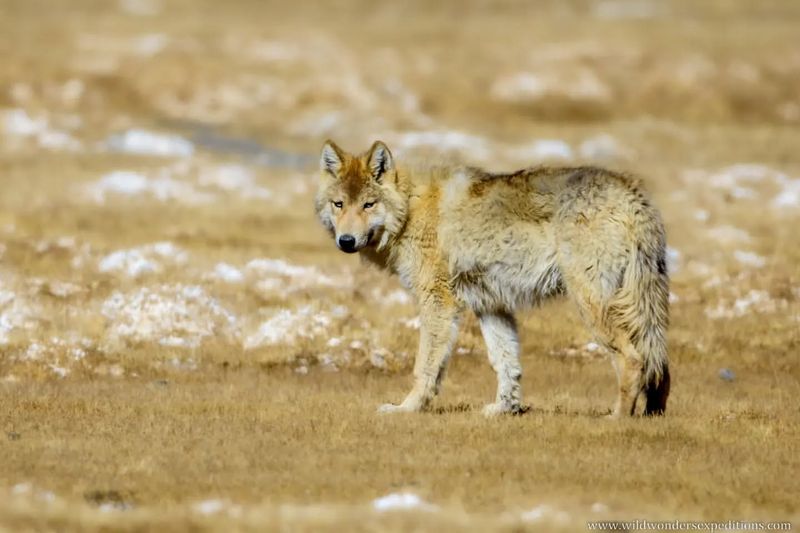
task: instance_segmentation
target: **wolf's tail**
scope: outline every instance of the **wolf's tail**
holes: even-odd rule
[[[644,358],[644,378],[642,389],[646,397],[645,415],[660,415],[664,413],[670,389],[670,376],[666,342],[666,332],[669,322],[669,281],[666,264],[666,245],[663,227],[659,218],[655,215],[640,226],[643,233],[636,246],[625,272],[621,291],[615,302],[613,315],[618,326],[627,331],[635,347]]]

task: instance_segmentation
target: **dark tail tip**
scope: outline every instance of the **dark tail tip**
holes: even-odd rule
[[[660,380],[648,383],[645,387],[646,404],[644,414],[646,416],[660,416],[665,414],[667,401],[670,390],[670,375],[668,366],[665,365]]]

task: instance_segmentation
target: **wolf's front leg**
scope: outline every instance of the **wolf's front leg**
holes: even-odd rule
[[[382,413],[403,412],[413,412],[425,409],[438,392],[447,361],[451,353],[453,344],[457,333],[458,315],[458,309],[455,303],[442,303],[439,298],[431,298],[432,302],[425,302],[421,303],[420,322],[420,340],[414,368],[414,386],[401,404],[383,404],[378,411]]]
[[[498,386],[495,402],[486,406],[483,411],[484,415],[491,416],[504,413],[518,413],[522,411],[520,382],[521,376],[521,367],[519,357],[519,347],[515,319],[511,314],[498,313],[496,314],[484,314],[479,317],[481,330],[487,349],[490,362],[497,374]]]

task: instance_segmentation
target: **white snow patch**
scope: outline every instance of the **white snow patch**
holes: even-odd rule
[[[542,504],[522,513],[520,516],[521,520],[528,522],[537,522],[545,520],[558,522],[563,524],[570,521],[570,515],[565,511],[554,508],[546,504]]]
[[[678,271],[681,263],[681,252],[673,247],[667,246],[666,251],[666,259],[668,272],[671,274]]]
[[[120,273],[130,278],[138,278],[144,275],[162,272],[166,263],[175,266],[184,265],[188,259],[188,253],[176,246],[170,242],[161,242],[136,248],[116,251],[106,256],[99,262],[98,270],[103,273]]]
[[[495,81],[490,90],[492,96],[497,99],[504,101],[522,101],[530,99],[537,99],[543,97],[549,89],[547,82],[538,75],[528,72],[519,72],[514,74],[503,77]]]
[[[757,254],[753,252],[738,250],[733,252],[733,254],[735,259],[740,263],[744,265],[756,268],[761,268],[765,266],[767,261],[764,257]]]
[[[538,139],[526,145],[513,148],[509,151],[511,156],[518,159],[533,160],[569,160],[573,158],[574,154],[572,149],[568,143],[562,140],[554,139]]]
[[[492,85],[490,91],[492,98],[501,101],[519,104],[534,102],[550,97],[565,97],[571,100],[592,103],[606,103],[612,96],[610,88],[601,80],[593,70],[584,67],[563,71],[559,69],[541,70],[536,73],[526,72],[520,72],[499,77]]]
[[[773,198],[771,202],[771,206],[778,208],[796,208],[800,207],[800,179],[790,179],[792,180],[787,180],[782,183],[783,190]]]
[[[615,138],[608,134],[600,134],[582,141],[578,149],[579,155],[583,158],[597,160],[611,160],[626,155],[628,151],[622,147]]]
[[[262,199],[267,199],[272,197],[272,192],[265,188],[257,185],[252,171],[245,166],[233,164],[227,164],[214,167],[201,169],[198,179],[199,184],[208,187],[215,187],[224,191],[232,193],[238,193],[243,197],[248,197]]]
[[[195,147],[191,142],[177,135],[150,131],[141,129],[131,129],[119,134],[112,135],[107,142],[107,146],[112,150],[130,154],[161,157],[189,157],[194,153]]]
[[[401,322],[405,327],[416,330],[420,328],[421,324],[420,316],[418,316],[408,319],[402,319]]]
[[[231,340],[237,338],[238,334],[236,317],[222,306],[217,300],[207,295],[201,286],[164,285],[156,288],[143,287],[126,293],[116,291],[102,304],[102,314],[107,320],[106,341],[113,346],[154,343],[195,348],[208,338],[221,336]]]
[[[169,43],[169,37],[163,34],[147,34],[135,38],[133,42],[133,47],[136,53],[139,55],[148,57],[153,56],[164,50]]]
[[[58,377],[62,378],[66,377],[69,373],[70,371],[67,369],[52,363],[48,365],[49,367]]]
[[[84,188],[84,193],[93,201],[100,204],[105,203],[110,196],[148,196],[162,202],[173,201],[188,204],[198,204],[209,203],[214,200],[214,195],[199,190],[190,183],[175,179],[170,175],[174,169],[166,168],[160,170],[157,176],[152,177],[133,171],[113,171],[103,176],[99,181],[88,184]]]
[[[299,338],[312,338],[325,334],[333,322],[332,315],[323,312],[314,310],[311,306],[305,306],[295,310],[281,309],[270,318],[262,323],[254,333],[246,337],[244,341],[244,348],[248,350],[283,343],[290,343]]]
[[[736,299],[733,302],[727,301],[720,302],[716,307],[705,309],[706,316],[712,319],[717,319],[741,317],[750,314],[760,314],[773,313],[784,310],[788,307],[788,302],[783,299],[773,299],[767,291],[753,289],[743,296]]]
[[[440,130],[438,131],[413,131],[400,134],[394,141],[393,145],[397,147],[399,152],[422,147],[432,148],[439,152],[450,152],[454,151],[481,160],[485,159],[490,156],[489,143],[485,138],[462,132],[450,130]]]
[[[340,338],[336,337],[332,337],[327,341],[326,346],[329,347],[336,347],[342,344],[343,340]]]
[[[728,226],[720,226],[708,229],[707,232],[710,238],[723,244],[742,243],[749,243],[752,239],[748,232],[739,228],[727,225]]]
[[[33,487],[30,482],[24,482],[20,483],[13,485],[10,492],[14,495],[19,495],[28,494],[32,491]]]
[[[376,299],[381,299],[383,304],[388,305],[392,305],[396,304],[403,305],[407,305],[412,303],[412,299],[408,292],[400,289],[397,289],[390,292],[381,298],[379,292],[376,296]]]
[[[5,287],[2,279],[0,279],[0,346],[6,345],[11,342],[11,336],[15,331],[22,330],[29,331],[35,329],[39,323],[40,310],[38,306],[28,300],[28,299]]]
[[[42,148],[56,150],[76,150],[81,147],[81,143],[65,131],[52,128],[47,117],[33,117],[24,109],[5,110],[3,118],[4,128],[6,136],[33,140]]]
[[[280,259],[261,258],[252,260],[245,266],[245,273],[258,292],[265,294],[286,294],[315,287],[342,286],[346,284],[346,280],[336,280],[321,273],[316,267],[295,265]]]
[[[229,283],[235,284],[242,283],[245,277],[241,270],[227,263],[221,262],[215,266],[211,276],[214,279]]]
[[[193,509],[197,512],[201,514],[207,515],[216,514],[222,511],[226,507],[226,503],[221,500],[212,499],[210,500],[206,500],[199,502],[193,505]]]
[[[379,512],[394,511],[411,510],[434,511],[438,509],[438,507],[425,501],[416,494],[408,492],[394,493],[378,498],[373,501],[373,508]]]

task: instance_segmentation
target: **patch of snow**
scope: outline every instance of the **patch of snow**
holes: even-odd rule
[[[710,216],[709,212],[703,209],[699,209],[694,211],[693,216],[694,219],[700,222],[704,222],[708,220]]]
[[[596,502],[591,505],[590,510],[594,513],[604,513],[609,511],[609,507],[606,505],[600,502]]]
[[[536,73],[526,72],[520,72],[499,77],[492,85],[490,91],[492,98],[500,101],[519,104],[542,101],[549,97],[565,97],[572,100],[590,103],[606,103],[611,97],[611,89],[597,75],[593,70],[585,67],[563,71],[555,69],[540,70]]]
[[[438,507],[425,501],[416,494],[408,492],[401,493],[394,493],[375,499],[372,503],[375,510],[379,512],[406,510],[436,511]]]
[[[800,207],[800,179],[791,179],[783,182],[782,187],[782,191],[773,198],[771,202],[771,206],[778,208],[796,208]]]
[[[611,160],[625,155],[627,151],[619,143],[615,138],[608,134],[601,134],[596,136],[586,139],[579,144],[578,152],[581,157],[586,159],[601,160]]]
[[[773,299],[767,291],[754,289],[749,291],[746,295],[735,299],[733,302],[721,302],[715,307],[705,309],[706,316],[712,319],[734,318],[744,316],[750,314],[759,314],[774,313],[786,309],[788,305],[788,301],[781,299]]]
[[[418,316],[408,319],[402,319],[401,322],[405,327],[416,330],[420,328],[421,324],[420,316]]]
[[[135,279],[147,274],[163,272],[165,262],[174,266],[184,265],[188,259],[188,253],[169,242],[161,242],[136,248],[116,251],[102,258],[97,266],[100,273],[120,273],[127,277]]]
[[[540,139],[519,147],[510,149],[510,155],[518,159],[533,160],[571,160],[574,156],[573,151],[569,144],[562,140],[554,139]]]
[[[316,267],[295,265],[280,259],[273,259],[262,258],[251,260],[245,267],[245,272],[247,276],[254,284],[257,291],[264,294],[286,294],[315,287],[341,286],[345,285],[344,280],[336,280],[323,274]]]
[[[33,487],[30,482],[19,483],[14,485],[11,489],[11,493],[14,495],[19,495],[28,494],[32,491]]]
[[[181,345],[190,348],[197,348],[206,339],[221,336],[232,340],[238,337],[236,317],[198,286],[174,285],[164,285],[156,288],[143,287],[126,293],[116,291],[102,304],[102,315],[107,319],[106,342],[114,346],[165,342],[169,346]]]
[[[332,319],[330,315],[323,312],[316,311],[310,306],[305,306],[296,310],[282,309],[277,312],[269,319],[261,323],[257,330],[244,339],[244,348],[248,350],[273,345],[292,342],[299,338],[312,338],[325,334],[332,323]]]
[[[196,151],[193,143],[177,135],[150,131],[141,129],[131,129],[119,134],[112,135],[107,141],[107,145],[111,150],[130,154],[161,157],[189,157]]]
[[[336,337],[332,337],[327,341],[326,346],[329,347],[336,347],[342,344],[343,340],[340,338]]]
[[[667,269],[670,274],[677,272],[681,263],[681,255],[680,251],[672,247],[667,246],[666,251],[666,255]]]
[[[263,199],[267,199],[272,197],[272,192],[265,188],[257,185],[252,171],[245,166],[233,164],[227,164],[214,167],[201,169],[198,179],[200,185],[208,187],[214,187],[230,193],[238,193],[243,197]]]
[[[22,330],[30,331],[36,328],[39,321],[40,311],[39,306],[31,302],[25,297],[20,295],[9,289],[4,287],[3,280],[0,278],[0,346],[6,345],[11,342],[11,336],[15,331]]]
[[[226,507],[226,503],[220,500],[210,499],[212,500],[205,500],[197,503],[193,505],[193,509],[197,512],[201,514],[207,515],[216,514],[222,511]]]
[[[570,521],[570,515],[565,511],[557,509],[545,504],[543,504],[524,512],[520,516],[521,520],[528,522],[537,522],[545,520],[558,522],[563,524]]]
[[[740,263],[744,265],[756,268],[761,268],[765,266],[767,262],[765,258],[753,252],[739,250],[733,251],[733,254],[735,259]]]
[[[67,368],[61,367],[55,364],[49,364],[48,366],[58,377],[62,378],[66,377],[69,373],[70,372]]]
[[[387,294],[382,300],[382,303],[387,304],[392,304],[407,305],[412,303],[412,299],[408,292],[400,289],[396,289]]]
[[[707,230],[708,236],[714,240],[724,244],[741,243],[749,243],[752,239],[748,232],[739,228],[727,225],[729,226],[718,226]]]
[[[133,42],[133,47],[138,55],[149,57],[157,54],[165,49],[169,42],[169,38],[165,35],[161,34],[147,34],[135,38]]]
[[[503,77],[495,81],[490,90],[492,96],[498,100],[507,101],[518,101],[532,99],[537,99],[543,97],[549,89],[548,83],[539,76],[529,72],[519,72],[514,74]]]
[[[6,135],[24,139],[32,139],[42,148],[56,150],[76,150],[81,147],[81,143],[65,131],[51,128],[49,121],[46,117],[32,117],[25,109],[12,109],[4,112],[3,122]]]
[[[398,152],[420,148],[431,148],[439,152],[458,152],[476,159],[483,160],[490,156],[489,143],[485,138],[458,131],[447,130],[431,131],[414,131],[402,133],[393,141],[393,145],[397,147]]]
[[[227,263],[219,262],[215,267],[211,275],[212,278],[218,280],[228,283],[237,284],[243,282],[245,277],[241,270]]]
[[[199,190],[190,183],[175,179],[170,174],[175,169],[167,168],[161,170],[157,176],[151,177],[132,171],[113,171],[105,175],[99,180],[84,186],[84,193],[93,201],[100,204],[105,203],[110,196],[148,196],[162,202],[173,201],[188,204],[198,204],[209,203],[214,200],[214,195]]]

